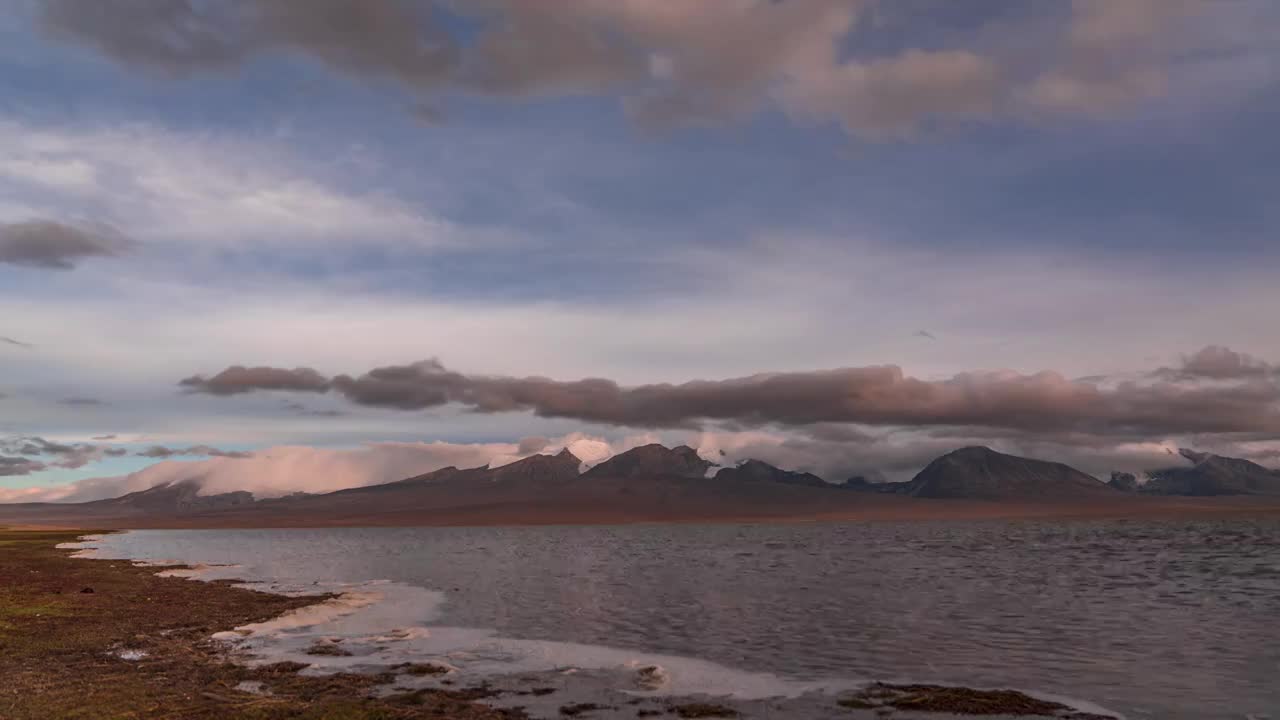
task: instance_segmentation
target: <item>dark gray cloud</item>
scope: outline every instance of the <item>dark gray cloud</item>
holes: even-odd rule
[[[106,435],[94,436],[90,439],[97,441],[107,441],[116,439],[118,435],[112,434],[104,434]]]
[[[280,390],[314,392],[327,392],[330,383],[315,370],[307,368],[284,369],[280,368],[232,366],[209,378],[197,375],[183,379],[179,384],[190,391],[218,395],[230,395],[259,390]]]
[[[287,401],[281,404],[283,408],[297,415],[309,417],[342,417],[348,415],[344,411],[332,409],[316,409],[297,402]]]
[[[155,445],[134,454],[140,457],[163,459],[178,456],[205,456],[212,457],[245,458],[251,457],[254,453],[245,451],[228,451],[205,445],[198,445],[180,448],[171,448],[163,446]]]
[[[46,469],[46,467],[43,463],[37,462],[24,457],[16,457],[0,455],[0,476],[23,476]]]
[[[70,469],[79,468],[105,457],[121,457],[131,454],[141,457],[160,459],[182,456],[198,456],[236,458],[247,458],[253,456],[253,452],[224,450],[204,444],[173,448],[156,445],[136,452],[124,447],[106,447],[89,443],[62,443],[35,436],[0,438],[0,455],[10,456],[9,474],[28,474],[54,468]],[[105,435],[94,439],[114,439],[116,435]]]
[[[1001,34],[1048,45],[1055,62],[1032,67],[1020,53],[1019,42],[993,43],[997,32],[978,32],[951,48],[907,47],[875,57],[850,57],[844,48],[855,27],[870,32],[880,26],[867,18],[872,0],[820,0],[744,3],[739,0],[532,3],[525,0],[418,1],[408,0],[241,0],[237,2],[195,2],[186,0],[42,0],[40,16],[43,28],[55,37],[81,44],[117,61],[177,77],[233,69],[266,54],[299,54],[349,76],[396,83],[419,97],[457,90],[495,96],[604,93],[620,96],[628,113],[645,126],[717,122],[773,105],[798,119],[834,121],[856,135],[897,137],[935,119],[975,119],[1019,113],[1028,102],[1043,112],[1090,112],[1148,98],[1162,90],[1169,40],[1179,36],[1188,13],[1162,12],[1164,5],[1199,5],[1191,0],[1128,0],[1122,3],[1076,3],[1045,31],[1039,22]],[[434,122],[441,112],[434,102],[410,104],[418,115]],[[1162,22],[1133,22],[1134,13],[1107,11],[1108,5],[1135,5],[1138,17],[1162,17]],[[886,34],[911,37],[902,27],[886,27]]]
[[[1280,433],[1280,384],[1264,378],[1245,378],[1226,386],[1161,381],[1120,383],[1112,387],[1072,380],[1049,370],[1028,376],[1010,371],[962,373],[941,381],[907,377],[899,367],[889,365],[801,372],[770,373],[723,380],[623,387],[605,378],[559,381],[541,377],[474,376],[452,371],[434,359],[407,365],[376,368],[360,376],[339,375],[327,380],[314,369],[230,368],[208,379],[198,375],[180,382],[191,391],[220,395],[279,389],[338,393],[354,404],[414,411],[453,403],[477,413],[529,411],[539,416],[632,427],[693,428],[712,420],[738,427],[848,423],[875,426],[928,427],[962,426],[1107,435],[1141,436],[1186,433]]]
[[[1280,368],[1244,353],[1237,352],[1223,346],[1210,345],[1190,355],[1183,356],[1180,366],[1173,368],[1160,368],[1153,373],[1157,376],[1177,380],[1193,380],[1197,379],[1220,380],[1263,379],[1273,376],[1280,376]]]
[[[76,445],[57,443],[36,437],[31,439],[24,447],[27,448],[36,447],[41,454],[51,454],[60,455],[74,453],[77,449]]]
[[[86,443],[59,443],[39,437],[19,437],[0,440],[0,452],[15,453],[29,458],[45,456],[53,459],[40,462],[33,461],[28,473],[49,468],[61,468],[72,469],[81,467],[99,458],[102,454],[99,447]]]
[[[108,405],[106,402],[96,398],[83,396],[73,396],[58,400],[58,404],[73,407],[91,407]]]
[[[21,341],[11,337],[4,336],[0,336],[0,344],[4,344],[27,349],[33,349],[35,346],[29,343]]]
[[[72,269],[78,261],[88,258],[119,255],[131,247],[133,242],[106,224],[80,227],[49,220],[42,220],[0,224],[0,262],[35,268],[62,270]]]

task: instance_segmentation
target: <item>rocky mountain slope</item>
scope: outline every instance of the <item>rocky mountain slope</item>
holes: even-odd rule
[[[1191,464],[1148,471],[1146,482],[1140,482],[1132,475],[1114,474],[1112,484],[1120,488],[1145,494],[1190,496],[1251,495],[1280,495],[1280,472],[1243,459],[1222,456],[1181,448],[1178,453]]]
[[[1117,491],[1095,478],[1064,464],[1004,454],[985,447],[973,446],[959,449],[936,459],[914,477],[903,491],[912,497],[993,500],[1061,500],[1076,499],[1091,500],[1115,495]]]

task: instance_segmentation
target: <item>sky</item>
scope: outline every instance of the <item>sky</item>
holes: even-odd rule
[[[378,483],[452,464],[498,463],[568,447],[589,463],[643,442],[687,443],[720,462],[754,457],[828,478],[905,479],[941,452],[972,443],[1070,463],[1096,475],[1158,466],[1184,445],[1280,465],[1279,204],[1280,6],[1270,0],[426,0],[0,0],[0,349],[0,501],[93,499],[183,478],[268,495]]]

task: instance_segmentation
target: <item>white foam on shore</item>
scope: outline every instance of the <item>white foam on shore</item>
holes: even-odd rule
[[[341,617],[355,613],[386,598],[382,593],[369,591],[349,591],[327,600],[290,611],[272,620],[240,626],[236,629],[246,634],[269,634],[287,630],[294,630],[331,624]]]
[[[111,651],[109,654],[119,659],[127,661],[134,662],[144,659],[150,655],[146,651],[134,649],[120,649]]]
[[[79,558],[104,559],[100,548],[93,544],[102,541],[108,536],[103,534],[81,536],[77,542],[58,543],[55,547],[57,549],[75,550],[71,557]]]

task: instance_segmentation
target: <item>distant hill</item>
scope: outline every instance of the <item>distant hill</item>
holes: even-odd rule
[[[294,517],[320,523],[399,522],[396,518],[413,518],[428,522],[489,522],[496,518],[510,518],[512,522],[588,522],[803,515],[859,505],[858,499],[806,473],[791,473],[760,462],[707,477],[714,464],[699,457],[692,448],[651,444],[625,451],[579,474],[580,460],[567,450],[555,455],[536,455],[496,468],[445,468],[396,482],[286,500],[203,514],[200,519],[224,519],[247,524],[277,524]]]
[[[1178,453],[1192,464],[1147,472],[1148,481],[1134,487],[1138,492],[1146,494],[1193,496],[1245,495],[1280,495],[1280,471],[1270,469],[1243,459],[1222,456],[1181,448]]]
[[[714,463],[701,458],[694,449],[683,445],[671,448],[655,443],[638,447],[614,456],[586,471],[585,477],[629,478],[634,477],[663,477],[704,478]]]
[[[1093,477],[1064,464],[1038,460],[1000,453],[987,447],[973,446],[960,449],[937,458],[912,479],[905,492],[913,497],[994,500],[1091,500],[1116,495],[1117,491]]]
[[[86,503],[87,506],[100,508],[105,511],[111,509],[126,509],[143,513],[180,513],[204,511],[247,505],[254,502],[254,494],[242,491],[210,495],[200,495],[200,485],[197,480],[189,479],[169,483],[110,499]]]
[[[715,479],[739,482],[769,482],[823,488],[830,488],[841,487],[828,483],[818,476],[805,472],[798,472],[783,470],[767,463],[752,459],[743,462],[734,467],[721,468],[715,475]]]
[[[1033,515],[1073,512],[1128,514],[1153,508],[1186,513],[1186,498],[1158,498],[1147,492],[1120,492],[1124,477],[1107,485],[1066,465],[1003,454],[984,447],[966,447],[937,458],[909,482],[871,483],[859,477],[834,485],[813,474],[782,469],[755,459],[719,469],[687,446],[669,448],[655,444],[634,448],[580,473],[581,461],[567,450],[554,455],[534,455],[500,467],[444,468],[392,482],[325,493],[256,500],[246,491],[201,496],[198,477],[110,499],[78,504],[0,504],[0,523],[78,525],[88,527],[220,527],[587,523],[883,517],[1001,516],[1009,508],[1039,508]],[[1194,466],[1158,473],[1158,491],[1230,488],[1266,495],[1280,482],[1274,471],[1243,461],[1196,454]],[[1264,499],[1247,498],[1237,507],[1265,507]],[[921,502],[922,497],[953,502]]]
[[[910,481],[896,482],[870,482],[863,476],[856,476],[847,479],[840,487],[847,490],[876,493],[909,495],[912,486]]]
[[[1134,492],[1138,490],[1140,485],[1135,475],[1131,473],[1121,472],[1112,472],[1108,485],[1117,490],[1125,492]]]

